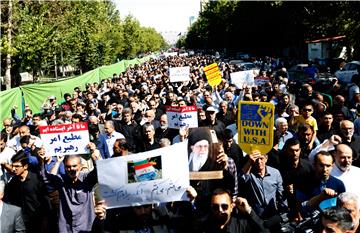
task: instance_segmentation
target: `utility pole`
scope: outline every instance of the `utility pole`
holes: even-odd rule
[[[5,80],[6,90],[11,89],[11,51],[9,48],[9,50],[6,57],[6,65],[5,76]],[[8,22],[7,35],[8,45],[10,49],[12,45],[12,0],[9,0],[8,15]]]

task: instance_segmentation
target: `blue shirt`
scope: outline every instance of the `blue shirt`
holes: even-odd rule
[[[284,190],[283,185],[283,181],[280,172],[276,169],[270,166],[266,166],[266,172],[264,177],[262,177],[258,174],[254,172],[250,172],[249,174],[245,174],[240,170],[239,172],[240,176],[239,183],[241,183],[239,187],[239,193],[241,197],[242,193],[248,201],[250,205],[257,214],[262,218],[268,218],[279,212],[283,210],[287,210],[287,203],[285,199],[283,194]]]

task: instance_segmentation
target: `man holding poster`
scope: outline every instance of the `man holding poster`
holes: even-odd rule
[[[240,111],[238,127],[239,137],[239,144],[242,150],[248,154],[247,161],[239,172],[239,181],[241,188],[241,196],[245,197],[258,216],[267,222],[269,228],[276,231],[279,226],[280,222],[280,214],[288,211],[284,194],[283,181],[280,172],[276,169],[266,165],[268,158],[267,153],[272,149],[273,145],[274,119],[274,106],[272,103],[240,101],[239,106]]]

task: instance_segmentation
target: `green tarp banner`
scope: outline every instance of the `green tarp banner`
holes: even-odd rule
[[[64,102],[63,96],[66,92],[72,94],[75,87],[79,87],[83,90],[85,90],[85,84],[88,83],[101,82],[101,80],[112,77],[114,73],[118,74],[125,71],[130,65],[140,64],[150,59],[151,55],[140,59],[124,60],[112,65],[105,66],[95,69],[77,77],[55,82],[43,84],[30,84],[14,88],[10,90],[0,92],[0,106],[1,114],[0,112],[1,120],[0,126],[2,129],[2,120],[6,117],[11,116],[10,111],[13,105],[17,105],[18,107],[17,114],[22,117],[22,94],[25,102],[30,108],[35,113],[41,112],[41,107],[48,96],[56,96],[58,103]]]
[[[3,120],[8,117],[11,117],[11,110],[14,105],[18,107],[17,108],[16,112],[21,118],[22,116],[22,95],[21,91],[19,87],[17,87],[9,90],[3,91],[0,92],[0,118],[1,116],[0,127],[2,130],[3,126]]]

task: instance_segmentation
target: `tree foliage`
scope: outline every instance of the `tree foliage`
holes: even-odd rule
[[[257,51],[269,55],[279,55],[284,49],[299,48],[299,50],[306,48],[305,41],[309,40],[341,35],[345,35],[349,46],[353,46],[354,50],[353,57],[360,58],[360,41],[358,40],[360,32],[360,1],[330,1],[326,2],[320,1],[305,1],[301,2],[295,1],[230,1],[220,0],[218,1],[209,1],[200,15],[198,19],[190,28],[185,41],[186,47],[196,49],[221,49],[225,48],[229,51],[235,51],[252,52]],[[289,55],[300,57],[304,55],[303,54],[290,51]]]
[[[132,58],[141,53],[156,51],[167,45],[161,35],[151,28],[142,27],[136,19],[131,16],[127,16],[122,20],[119,12],[112,1],[66,1],[62,0],[54,1],[29,1],[11,0],[13,4],[12,14],[13,18],[12,43],[8,42],[6,35],[8,14],[8,1],[1,2],[1,40],[2,68],[5,61],[6,54],[12,54],[13,69],[18,72],[29,71],[36,75],[41,73],[54,74],[55,62],[57,66],[70,65],[84,72],[103,65],[111,64],[123,58]]]

